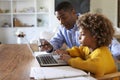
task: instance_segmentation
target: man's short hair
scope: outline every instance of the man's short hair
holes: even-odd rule
[[[55,11],[56,11],[65,10],[63,11],[73,10],[74,9],[71,3],[66,1],[60,3],[56,6]]]

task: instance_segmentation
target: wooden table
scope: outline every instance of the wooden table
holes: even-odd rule
[[[40,67],[37,61],[34,56],[33,56],[29,47],[27,44],[0,44],[0,80],[32,80],[34,79],[30,79],[30,75],[31,67]],[[32,50],[36,51],[37,49],[38,51],[38,47],[35,45],[31,45]],[[75,80],[72,78],[73,79],[69,78],[65,80],[73,80],[71,79]],[[61,80],[63,80],[62,78]]]
[[[31,67],[39,66],[39,65],[36,60],[32,55],[31,51],[30,50],[26,44],[0,44],[0,80],[30,80],[29,74],[30,76],[30,71]]]

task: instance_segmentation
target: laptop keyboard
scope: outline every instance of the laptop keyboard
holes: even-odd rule
[[[43,55],[45,56],[41,56],[37,57],[38,61],[41,63],[42,61],[42,64],[54,64],[58,62],[52,57],[54,56],[51,55]]]

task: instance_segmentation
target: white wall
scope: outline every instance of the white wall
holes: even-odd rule
[[[118,18],[117,14],[118,16],[118,10],[117,12],[118,8],[117,10],[118,6],[118,5],[117,1],[119,0],[91,0],[90,6],[91,4],[90,9],[91,12],[96,12],[101,13],[108,17],[112,22],[115,29],[115,37],[120,38],[120,28],[117,27],[117,23],[118,19],[117,16]]]
[[[16,43],[16,39],[13,29],[9,28],[3,29],[5,28],[0,28],[0,42],[5,43],[12,43],[10,44],[15,43]]]
[[[108,17],[112,22],[114,26],[117,26],[117,0],[91,0],[91,4],[90,8],[91,12],[98,12],[102,13]]]
[[[37,39],[38,36],[40,36],[40,32],[41,32],[40,28],[0,28],[0,41],[5,44],[13,44],[17,43],[17,38],[16,34],[17,30],[23,31],[26,35],[25,37],[26,37],[28,41],[30,41]],[[26,42],[27,42],[27,41],[23,41]]]

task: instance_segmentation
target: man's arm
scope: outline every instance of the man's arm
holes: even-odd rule
[[[109,47],[110,47],[110,51],[111,51],[114,58],[118,60],[120,60],[120,42],[115,38],[113,38],[112,42]]]
[[[50,43],[53,47],[54,49],[52,50],[60,49],[62,47],[63,43],[65,43],[64,35],[62,31],[64,31],[62,27],[59,27],[59,28],[56,34],[51,38]]]

